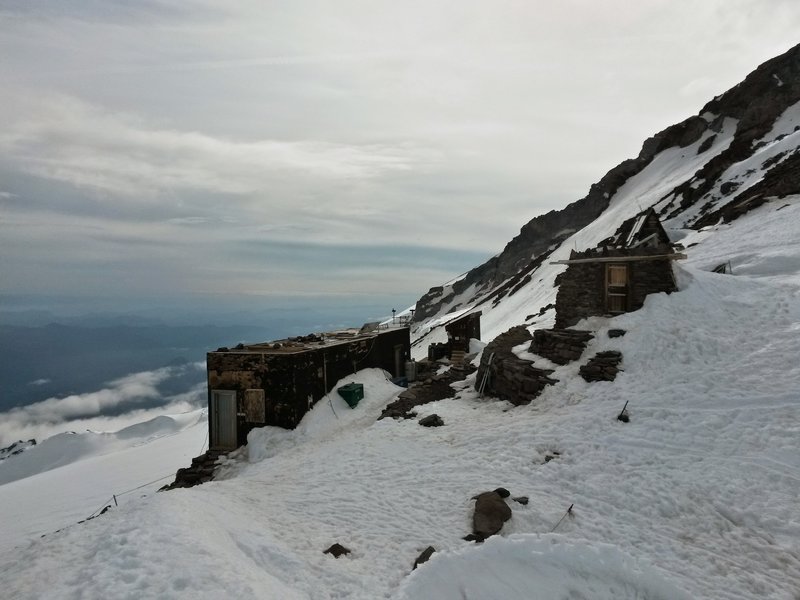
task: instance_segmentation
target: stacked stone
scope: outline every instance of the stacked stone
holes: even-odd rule
[[[192,459],[192,463],[191,467],[179,469],[176,474],[175,482],[163,487],[160,491],[182,488],[192,487],[212,480],[217,461],[222,452],[214,450],[209,450],[205,453]]]
[[[550,329],[548,330],[536,330],[533,335],[533,341],[530,347],[531,352],[548,359],[557,365],[564,365],[580,358],[588,342],[594,337],[591,333],[583,330],[563,329]]]
[[[554,371],[533,367],[531,361],[521,359],[512,352],[512,348],[530,341],[532,337],[524,326],[517,326],[498,336],[484,348],[481,362],[476,379],[476,389],[480,390],[483,383],[483,391],[517,405],[528,404],[539,395],[545,386],[558,382],[548,376]],[[483,378],[488,369],[488,377]]]
[[[457,381],[463,380],[466,376],[475,371],[475,367],[468,363],[458,365],[454,365],[445,372],[439,375],[435,375],[399,394],[398,398],[383,410],[379,420],[387,417],[408,419],[417,415],[411,411],[414,407],[447,398],[455,396],[455,389],[450,385]]]
[[[586,365],[582,365],[579,370],[580,375],[588,382],[599,381],[613,381],[620,370],[619,365],[622,360],[622,353],[618,351],[606,351],[598,353],[588,361]]]

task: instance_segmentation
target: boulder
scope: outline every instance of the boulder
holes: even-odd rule
[[[480,542],[497,533],[502,529],[504,523],[511,518],[512,512],[504,500],[511,495],[505,488],[497,488],[496,490],[482,493],[474,497],[476,501],[473,517],[473,534],[475,541]]]
[[[433,414],[419,420],[418,422],[421,426],[428,427],[438,427],[444,425],[444,421],[437,414]]]

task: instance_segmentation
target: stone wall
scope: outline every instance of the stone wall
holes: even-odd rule
[[[580,358],[588,342],[594,337],[589,331],[566,329],[544,329],[534,331],[533,338],[530,348],[530,352],[546,358],[559,365],[564,365]]]
[[[617,375],[620,370],[619,365],[622,360],[622,354],[618,351],[605,351],[598,353],[587,362],[587,364],[581,366],[579,370],[580,375],[588,382],[597,381],[614,381]]]
[[[603,262],[589,262],[569,265],[561,280],[556,300],[556,328],[563,329],[574,325],[584,318],[591,316],[604,316],[609,314],[606,305],[606,265],[615,263]],[[645,260],[622,261],[618,263],[627,265],[629,278],[627,311],[635,311],[642,307],[647,295],[653,293],[676,291],[671,261],[667,259],[647,259]],[[671,253],[669,248],[660,247],[652,249],[641,248],[632,250],[602,249],[571,253],[570,259],[599,258],[657,255]]]
[[[480,391],[484,376],[488,372],[483,389],[484,393],[506,400],[515,405],[528,404],[539,395],[545,386],[554,384],[557,380],[549,378],[552,370],[539,369],[533,366],[531,361],[520,359],[511,351],[514,347],[531,341],[532,337],[524,326],[517,326],[498,336],[484,348],[480,365],[476,379],[476,389]]]
[[[383,332],[371,339],[364,339],[316,348],[312,346],[302,351],[282,353],[261,352],[244,349],[212,352],[207,354],[208,390],[231,390],[237,393],[237,438],[240,445],[244,443],[250,430],[266,424],[291,429],[295,427],[310,408],[336,385],[340,379],[361,369],[375,367],[384,369],[395,375],[404,375],[405,360],[410,356],[409,328],[398,328]],[[252,405],[255,390],[263,390],[263,410],[255,410]],[[396,373],[395,349],[401,347],[400,372]],[[250,405],[245,401],[250,397]]]
[[[562,329],[575,325],[583,318],[593,315],[601,315],[606,313],[605,292],[605,265],[601,263],[581,263],[569,265],[568,269],[562,275],[556,299],[556,315],[555,328]],[[578,254],[573,252],[570,257],[571,259]]]

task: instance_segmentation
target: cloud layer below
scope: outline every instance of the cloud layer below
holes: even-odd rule
[[[72,395],[61,398],[50,398],[0,414],[0,447],[4,447],[18,440],[36,439],[40,441],[53,435],[67,431],[115,431],[166,413],[180,413],[206,406],[206,386],[204,380],[205,363],[192,363],[178,367],[169,367],[131,374],[108,383],[106,387],[93,392]],[[179,380],[184,381],[193,379],[198,380],[178,393],[167,394],[163,391],[166,383]]]

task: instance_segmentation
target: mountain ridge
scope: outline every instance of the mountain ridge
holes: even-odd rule
[[[433,287],[416,302],[414,321],[419,323],[474,301],[495,289],[523,270],[532,271],[536,259],[594,220],[607,209],[613,197],[625,183],[645,169],[658,154],[670,148],[686,148],[710,132],[697,152],[704,154],[717,144],[726,119],[737,119],[736,131],[729,146],[710,157],[691,179],[677,186],[661,199],[664,203],[658,210],[662,218],[675,219],[703,199],[710,199],[701,209],[702,214],[686,226],[704,227],[722,218],[738,216],[737,212],[719,206],[709,198],[715,184],[726,170],[752,153],[753,143],[768,132],[776,120],[790,107],[800,101],[800,43],[784,53],[761,64],[741,82],[705,104],[698,114],[666,128],[645,140],[638,156],[621,162],[590,187],[587,195],[559,210],[552,210],[530,220],[499,254],[471,270],[450,285]],[[731,199],[755,208],[759,199],[771,194],[784,195],[800,191],[800,153],[796,150],[783,158],[787,165],[777,160],[767,172],[775,172],[748,195],[744,191]],[[727,195],[737,189],[726,189]]]

